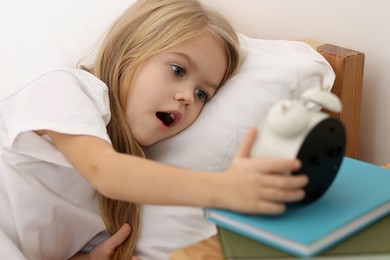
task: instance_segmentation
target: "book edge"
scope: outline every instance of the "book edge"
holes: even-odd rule
[[[205,217],[216,224],[238,233],[287,252],[302,257],[306,257],[315,255],[320,253],[341,240],[348,237],[388,214],[390,210],[390,201],[361,216],[342,228],[333,232],[319,240],[308,246],[274,234],[265,230],[255,229],[251,226],[244,223],[233,220],[222,213],[217,212],[212,209],[205,209]]]

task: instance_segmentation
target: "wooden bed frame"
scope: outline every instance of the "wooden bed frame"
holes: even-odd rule
[[[360,127],[360,113],[362,90],[364,63],[364,53],[330,44],[326,44],[312,40],[305,39],[300,40],[307,43],[310,45],[325,57],[335,71],[336,77],[332,92],[340,98],[343,105],[342,113],[334,115],[339,117],[345,125],[347,136],[346,156],[354,158],[357,158],[358,154]]]
[[[354,158],[357,158],[358,154],[360,119],[360,112],[362,89],[364,62],[364,53],[349,49],[308,39],[303,39],[299,41],[306,42],[324,56],[330,64],[335,72],[336,76],[335,82],[332,91],[340,98],[344,108],[340,114],[333,114],[341,119],[346,129],[347,139],[346,156]],[[215,236],[185,248],[175,251],[170,254],[170,260],[223,260],[221,249],[217,234]]]

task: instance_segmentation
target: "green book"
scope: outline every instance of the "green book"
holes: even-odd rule
[[[383,260],[390,259],[390,214],[388,216],[367,227],[349,238],[341,242],[318,256],[304,259],[339,260],[349,259],[358,260]],[[281,260],[287,260],[301,259],[284,252],[233,232],[218,226],[218,234],[225,260],[254,260],[258,259]]]

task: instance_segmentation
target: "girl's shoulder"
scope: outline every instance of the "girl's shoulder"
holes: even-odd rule
[[[27,88],[41,88],[48,85],[54,86],[59,84],[62,85],[66,85],[70,87],[74,87],[81,88],[82,91],[87,94],[94,94],[108,91],[106,84],[99,79],[94,75],[86,71],[81,69],[61,68],[57,68],[48,70],[41,74],[31,81],[26,84],[18,86],[14,86],[11,88],[2,87],[0,90],[0,100],[4,99],[17,93]]]
[[[102,81],[92,74],[84,70],[78,69],[53,69],[45,72],[35,79],[26,85],[3,92],[4,87],[1,87],[0,104],[0,108],[2,112],[9,110],[12,104],[21,104],[24,106],[17,109],[32,110],[44,114],[48,111],[57,111],[58,114],[68,114],[73,113],[80,116],[80,111],[90,111],[87,113],[95,115],[102,119],[106,125],[110,118],[110,108],[108,91],[108,87]]]

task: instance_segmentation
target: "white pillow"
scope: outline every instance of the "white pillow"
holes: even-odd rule
[[[235,153],[243,137],[252,126],[260,126],[269,108],[277,101],[288,97],[289,90],[298,84],[297,94],[309,88],[320,87],[320,78],[314,74],[324,75],[323,85],[329,90],[333,84],[335,77],[333,70],[324,57],[304,43],[291,41],[254,39],[241,35],[241,46],[244,56],[242,65],[237,74],[222,87],[217,94],[204,108],[197,121],[192,126],[175,136],[146,148],[147,156],[154,160],[181,167],[199,170],[216,171],[221,171],[228,167],[231,159]],[[138,248],[149,255],[151,259],[166,259],[169,252],[175,249],[191,244],[215,234],[215,226],[203,219],[203,209],[187,207],[144,206],[144,223]]]

